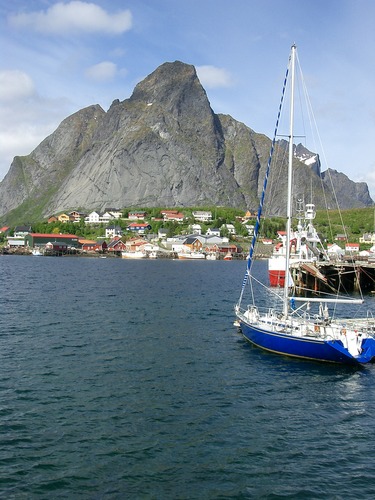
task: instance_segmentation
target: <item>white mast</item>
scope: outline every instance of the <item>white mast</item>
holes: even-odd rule
[[[289,144],[288,178],[287,203],[287,215],[286,238],[286,252],[285,267],[284,290],[284,315],[287,316],[289,308],[289,273],[290,251],[291,228],[292,212],[292,174],[293,152],[293,141],[294,113],[294,96],[295,74],[295,60],[296,46],[294,43],[291,48],[291,56],[290,63],[291,79],[290,102],[290,121]]]

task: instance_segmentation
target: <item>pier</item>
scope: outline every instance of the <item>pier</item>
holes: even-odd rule
[[[375,262],[362,261],[358,262],[351,259],[344,259],[339,262],[330,262],[300,263],[291,268],[291,274],[297,289],[302,296],[305,289],[313,290],[318,293],[322,292],[329,293],[336,291],[347,293],[362,291],[364,293],[375,293]]]

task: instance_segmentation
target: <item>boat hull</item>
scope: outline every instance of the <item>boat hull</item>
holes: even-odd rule
[[[240,319],[240,328],[245,339],[256,346],[268,351],[278,354],[316,361],[356,365],[371,362],[375,355],[375,342],[371,339],[367,339],[363,341],[363,354],[354,358],[344,347],[340,340],[325,340],[302,337],[295,337],[281,333],[268,331],[256,326],[251,325]]]
[[[270,286],[273,287],[283,287],[285,282],[285,270],[269,270],[269,278]]]
[[[143,252],[136,251],[134,252],[122,252],[122,258],[127,259],[141,259],[146,257],[146,254]]]
[[[273,256],[268,259],[268,274],[269,278],[270,286],[275,287],[283,287],[285,282],[285,274],[286,260],[284,256]]]
[[[206,258],[205,254],[196,252],[197,253],[193,253],[178,253],[178,258],[182,260],[203,260]]]

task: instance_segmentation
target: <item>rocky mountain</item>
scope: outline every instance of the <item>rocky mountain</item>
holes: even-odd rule
[[[76,209],[85,210],[101,210],[107,207],[173,207],[218,205],[253,209],[257,207],[271,143],[270,139],[228,116],[214,113],[193,66],[177,62],[163,64],[136,86],[131,97],[123,101],[115,100],[106,113],[98,104],[83,109],[65,119],[53,134],[48,137],[28,156],[14,158],[8,173],[0,185],[0,217],[4,221],[17,217],[27,220],[40,219],[54,213]],[[327,174],[321,174],[319,157],[299,145],[295,149],[297,191],[303,195],[314,193],[314,203],[322,205],[324,197],[333,203],[332,189],[326,181]],[[276,145],[268,199],[271,214],[282,214],[286,189],[286,141],[280,141]],[[343,208],[372,205],[366,184],[352,182],[343,174],[331,171]]]

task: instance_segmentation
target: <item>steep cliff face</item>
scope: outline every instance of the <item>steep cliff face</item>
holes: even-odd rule
[[[65,119],[53,134],[47,137],[30,155],[23,157],[15,157],[9,171],[0,185],[0,216],[18,207],[29,200],[34,210],[38,205],[43,213],[48,209],[48,202],[52,193],[59,190],[64,179],[69,176],[76,163],[87,151],[91,146],[93,133],[100,124],[106,112],[98,104],[81,110]]]
[[[373,202],[370,196],[367,184],[364,182],[356,182],[352,181],[344,174],[332,169],[329,169],[322,173],[322,179],[328,190],[334,189],[337,197],[340,202],[340,208],[358,208],[366,206],[371,206]]]
[[[244,200],[233,177],[224,164],[225,144],[219,120],[211,109],[205,92],[197,78],[194,67],[179,63],[165,63],[136,87],[130,99],[113,103],[93,137],[93,147],[79,162],[51,201],[50,212],[77,206],[102,208],[106,206],[185,206],[211,203],[228,204],[228,196],[233,197],[231,204],[244,205]]]
[[[4,215],[16,209],[18,214],[23,213],[25,220],[73,209],[100,210],[107,206],[125,207],[148,206],[188,206],[219,205],[253,209],[257,207],[270,147],[270,139],[254,131],[227,115],[216,115],[211,108],[205,92],[198,79],[194,67],[177,61],[163,64],[136,86],[131,97],[121,102],[117,99],[106,113],[97,105],[83,109],[65,119],[54,133],[49,136],[28,156],[15,158],[6,177],[0,184],[0,215],[5,219]],[[314,190],[314,200],[318,205],[323,200],[319,160],[317,156],[301,147],[296,147],[296,183],[301,192]],[[286,182],[285,141],[280,141],[276,146],[273,172],[270,178],[270,192],[268,199],[271,214],[280,214],[284,205]],[[372,203],[365,186],[358,186],[353,182],[353,191],[348,199],[355,195],[360,206]]]

